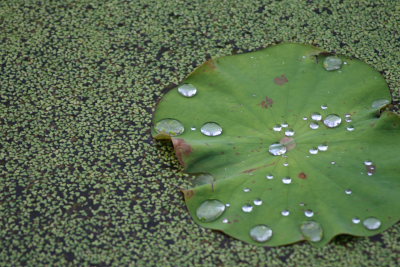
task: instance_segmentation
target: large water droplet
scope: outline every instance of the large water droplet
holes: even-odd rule
[[[222,127],[218,124],[214,122],[207,122],[209,123],[205,123],[201,128],[201,131],[204,135],[209,136],[217,136],[222,134]]]
[[[192,97],[196,95],[197,93],[197,89],[191,84],[184,84],[179,87],[178,88],[178,92],[183,96],[188,97]]]
[[[318,150],[321,151],[327,151],[328,149],[328,145],[324,144],[322,144],[318,146]]]
[[[300,229],[302,233],[306,239],[312,242],[317,242],[321,240],[322,240],[323,235],[323,231],[319,223],[318,223],[314,221],[306,221],[301,225]]]
[[[360,219],[358,217],[354,217],[352,220],[353,223],[356,224],[360,223]]]
[[[315,121],[321,121],[322,119],[322,115],[318,113],[314,113],[311,115],[311,119]]]
[[[380,228],[381,224],[381,221],[376,218],[372,217],[368,218],[363,221],[363,225],[369,230],[375,230],[379,228]]]
[[[268,240],[272,237],[272,229],[269,227],[265,225],[257,225],[250,230],[250,235],[252,239],[258,242],[264,242]]]
[[[249,204],[245,204],[247,205],[242,206],[242,210],[247,213],[251,212],[253,210],[253,206]]]
[[[292,129],[288,129],[285,131],[285,135],[288,136],[293,136],[295,133],[296,132]]]
[[[332,128],[338,127],[341,124],[342,120],[338,115],[334,114],[330,114],[324,119],[324,123],[327,127]]]
[[[287,150],[286,146],[283,145],[279,143],[276,143],[269,146],[269,151],[271,154],[276,156],[285,154]]]
[[[282,128],[281,125],[275,125],[273,128],[273,130],[277,132],[281,131]]]
[[[381,108],[386,105],[390,103],[390,101],[386,99],[377,99],[379,100],[375,100],[372,104],[372,106],[371,104],[372,108],[376,109]]]
[[[265,177],[270,180],[274,178],[275,177],[271,174],[269,174]]]
[[[313,217],[314,216],[314,212],[311,210],[306,210],[304,213],[306,217]]]
[[[215,220],[221,216],[225,210],[225,205],[221,202],[218,200],[205,200],[197,209],[196,214],[199,220],[203,222],[210,222]]]
[[[214,178],[212,175],[208,174],[197,174],[193,182],[193,186],[199,186],[207,184],[209,184],[213,183],[215,179]]]
[[[309,151],[309,153],[314,155],[318,153],[319,150],[316,148],[311,148]]]
[[[288,210],[283,210],[281,213],[282,216],[286,216],[290,215],[290,211]]]
[[[318,129],[319,128],[319,124],[315,122],[311,122],[310,124],[310,128],[313,129]]]
[[[179,121],[174,119],[171,119],[167,118],[169,119],[164,119],[160,121],[155,124],[155,129],[157,133],[163,133],[172,136],[176,136],[180,135],[184,132],[184,128],[183,124]]]
[[[260,199],[256,199],[253,201],[254,205],[258,206],[262,205],[263,201]]]
[[[290,177],[284,177],[282,180],[283,183],[285,184],[289,184],[293,181],[292,180]]]
[[[328,71],[331,71],[340,69],[342,65],[342,60],[339,58],[335,56],[329,56],[324,59],[323,64],[324,68]]]

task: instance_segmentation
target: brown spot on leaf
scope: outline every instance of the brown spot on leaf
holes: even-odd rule
[[[298,177],[301,179],[306,179],[307,177],[307,175],[303,172],[302,172],[298,174]]]
[[[264,99],[261,103],[257,104],[259,105],[263,108],[268,109],[270,106],[271,108],[274,102],[273,99],[268,97],[267,95],[265,99],[265,101]]]
[[[217,69],[217,65],[216,67],[215,63],[213,59],[211,59],[209,60],[204,63],[205,65],[204,72],[213,71]]]
[[[274,82],[278,85],[283,85],[288,82],[288,80],[286,76],[284,75],[286,74],[282,74],[282,75],[275,78],[274,77]]]
[[[184,166],[186,166],[186,165],[183,158],[189,156],[192,152],[192,147],[188,144],[186,143],[184,139],[178,138],[172,138],[172,140],[176,155],[180,163]]]
[[[183,189],[181,190],[184,195],[184,197],[186,201],[192,198],[195,194],[196,193],[192,190],[187,190]]]
[[[267,167],[272,166],[276,164],[276,161],[273,162],[269,164],[265,164],[261,166],[254,168],[249,169],[242,172],[243,173],[251,173],[257,170]]]
[[[295,148],[296,147],[296,143],[294,139],[294,138],[289,137],[285,137],[280,140],[280,144],[285,145],[287,149],[287,151],[289,151]]]

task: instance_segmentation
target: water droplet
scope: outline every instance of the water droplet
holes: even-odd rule
[[[305,121],[309,119],[307,117],[303,117],[304,122]]]
[[[314,216],[314,212],[311,210],[306,210],[304,213],[306,217],[313,217]]]
[[[195,131],[196,131],[196,127],[190,127],[190,130]]]
[[[230,207],[230,203],[226,203],[225,205],[226,207]]]
[[[218,200],[205,200],[197,209],[196,214],[199,219],[203,222],[210,222],[215,220],[221,216],[225,210],[225,205],[221,202]]]
[[[381,224],[381,221],[374,217],[370,217],[368,218],[363,221],[363,225],[369,230],[375,230],[379,228],[380,228]]]
[[[225,219],[222,220],[222,222],[226,224],[229,223],[229,220],[225,218]]]
[[[350,195],[352,194],[352,190],[351,189],[347,189],[346,191],[345,189],[345,194]]]
[[[310,124],[310,128],[313,129],[318,129],[319,128],[319,124],[315,122],[311,122]]]
[[[281,131],[282,128],[281,125],[277,125],[273,127],[273,130],[277,132]]]
[[[265,177],[270,180],[274,178],[275,177],[271,174],[269,174]]]
[[[349,126],[346,128],[348,132],[349,130],[350,132],[355,130],[354,126]]]
[[[290,211],[288,210],[283,210],[281,213],[282,216],[286,216],[290,215]]]
[[[252,190],[249,188],[244,188],[243,191],[246,192],[250,192]]]
[[[214,122],[207,122],[209,123],[205,123],[201,128],[201,132],[205,135],[208,136],[217,136],[222,134],[222,129],[220,125]]]
[[[311,115],[311,119],[315,121],[321,121],[322,119],[322,115],[318,113],[314,113]]]
[[[358,217],[354,217],[352,220],[353,223],[356,224],[360,223],[360,219]]]
[[[290,177],[284,177],[282,180],[283,183],[285,184],[289,184],[293,181],[292,180]]]
[[[258,206],[262,205],[263,201],[260,199],[256,199],[253,201],[254,205]]]
[[[372,176],[373,174],[373,172],[367,172],[368,177],[369,176]]]
[[[323,64],[324,68],[328,71],[331,71],[340,69],[342,64],[342,60],[339,58],[335,56],[329,56],[324,59]]]
[[[346,115],[345,113],[345,118],[351,118],[351,114],[347,113]]]
[[[377,109],[381,108],[386,105],[390,103],[390,101],[386,99],[378,99],[380,100],[375,100],[372,104],[372,106],[371,104],[372,108]]]
[[[342,63],[345,65],[349,64],[345,61]]]
[[[335,161],[331,161],[331,164],[334,165],[337,163]]]
[[[269,151],[271,154],[276,156],[285,154],[287,150],[287,148],[283,145],[279,143],[277,143],[270,145],[269,150]]]
[[[245,204],[247,205],[242,206],[242,210],[247,213],[251,212],[253,210],[253,206],[249,204]]]
[[[324,110],[325,110],[329,107],[326,105],[321,105],[321,109]]]
[[[327,127],[332,128],[338,127],[341,124],[342,120],[338,115],[334,114],[330,114],[324,119],[324,123]]]
[[[288,123],[285,122],[280,125],[284,128],[288,127]]]
[[[298,204],[301,206],[305,206],[305,203],[302,202]]]
[[[327,151],[328,149],[328,145],[324,144],[322,144],[318,146],[318,150],[321,151]]]
[[[271,238],[272,236],[272,229],[265,225],[257,225],[250,230],[250,235],[252,239],[258,242],[265,242]]]
[[[157,133],[163,133],[172,136],[176,136],[180,135],[184,132],[184,128],[183,124],[179,121],[174,119],[163,119],[155,124],[155,129]]]
[[[184,84],[179,87],[178,88],[178,92],[183,96],[188,97],[192,97],[196,95],[197,93],[197,89],[191,84]]]
[[[287,167],[288,165],[289,167],[289,163],[285,162],[284,164],[283,162],[283,166]]]
[[[318,149],[316,148],[311,148],[309,151],[309,153],[314,155],[318,153]]]
[[[306,239],[312,242],[317,242],[321,240],[322,240],[323,235],[323,231],[319,223],[318,223],[314,221],[305,221],[307,222],[303,222],[300,228],[300,229],[302,233]]]
[[[352,122],[352,119],[350,118],[345,118],[345,120],[347,123]]]
[[[210,184],[214,182],[215,180],[213,176],[209,174],[203,173],[205,174],[200,174],[196,175],[194,180],[193,181],[193,186],[202,186],[200,185]]]
[[[370,166],[374,163],[372,161],[366,160],[368,161],[364,161],[364,165],[369,166]]]
[[[285,131],[285,135],[288,136],[293,136],[295,133],[296,132],[292,129],[288,129]]]

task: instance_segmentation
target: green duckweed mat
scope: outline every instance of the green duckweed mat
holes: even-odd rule
[[[196,67],[210,58],[256,50],[282,41],[311,44],[332,52],[358,58],[380,71],[388,82],[394,101],[391,109],[398,110],[400,81],[400,7],[397,1],[296,1],[91,1],[1,1],[0,9],[0,266],[244,266],[397,266],[400,247],[400,223],[381,234],[366,238],[340,236],[324,248],[315,248],[306,243],[274,248],[249,245],[218,232],[198,226],[191,218],[186,208],[180,189],[191,186],[188,177],[184,174],[170,144],[152,139],[150,130],[152,117],[156,104],[167,91],[175,86]]]

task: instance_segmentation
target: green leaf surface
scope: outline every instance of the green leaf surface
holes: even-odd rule
[[[196,69],[181,85],[167,93],[160,102],[154,116],[153,137],[158,138],[171,138],[178,158],[186,171],[198,177],[193,187],[184,191],[186,203],[193,218],[201,226],[218,230],[243,241],[263,246],[278,246],[306,240],[317,246],[326,245],[335,235],[346,234],[358,236],[370,236],[383,231],[399,220],[400,212],[400,165],[397,160],[400,149],[400,116],[388,111],[381,112],[382,108],[392,101],[386,82],[378,72],[359,60],[332,55],[312,46],[293,44],[281,44],[255,52],[219,58],[208,61]],[[279,144],[280,152],[274,153],[269,152],[271,144]],[[331,114],[336,120],[328,122]]]

